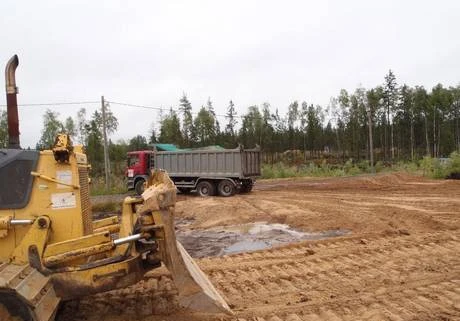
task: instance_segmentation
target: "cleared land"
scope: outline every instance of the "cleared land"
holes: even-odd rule
[[[157,270],[148,275],[145,280],[128,289],[106,293],[65,305],[57,318],[63,320],[266,320],[272,321],[325,320],[460,320],[460,181],[433,180],[401,174],[323,179],[294,179],[261,181],[251,194],[225,198],[181,197],[176,207],[178,220],[189,222],[180,229],[200,230],[259,221],[287,224],[300,231],[317,232],[332,230],[348,230],[352,232],[345,236],[316,241],[305,241],[261,251],[196,260],[216,287],[225,297],[236,315],[231,316],[205,316],[178,308],[175,299],[176,293],[166,270]]]

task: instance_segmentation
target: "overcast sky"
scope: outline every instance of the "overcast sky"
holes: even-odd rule
[[[240,115],[251,105],[267,102],[284,113],[292,100],[324,105],[343,88],[352,91],[359,85],[370,87],[381,84],[389,69],[394,70],[399,84],[420,85],[430,88],[440,82],[446,85],[457,85],[460,80],[460,1],[340,1],[114,1],[54,1],[48,0],[34,1],[0,0],[0,65],[4,65],[13,54],[19,54],[20,65],[17,71],[17,83],[20,89],[19,104],[85,101],[98,101],[103,94],[108,100],[168,108],[176,107],[183,92],[188,95],[196,112],[210,96],[218,114],[224,114],[229,100],[233,100]],[[112,105],[112,110],[119,120],[119,130],[111,139],[129,138],[138,134],[147,135],[153,122],[157,125],[158,112]],[[19,107],[22,147],[35,146],[42,128],[42,116],[47,107]],[[53,106],[62,118],[74,116],[81,106],[93,111],[97,104]],[[6,104],[5,97],[1,95],[0,105]]]

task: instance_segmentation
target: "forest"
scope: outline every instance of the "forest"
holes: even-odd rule
[[[273,160],[271,156],[294,151],[300,153],[305,161],[309,159],[325,159],[329,162],[337,163],[369,161],[372,155],[374,162],[390,164],[400,161],[415,161],[427,156],[434,158],[448,157],[453,151],[460,151],[460,85],[447,87],[441,84],[429,89],[419,86],[399,85],[391,69],[383,79],[382,84],[370,89],[359,87],[352,92],[342,89],[324,106],[304,101],[293,101],[288,105],[285,113],[265,102],[260,105],[248,106],[245,113],[238,114],[235,104],[231,99],[226,107],[226,114],[216,114],[211,98],[198,108],[193,108],[187,95],[183,94],[177,105],[162,113],[159,122],[153,125],[149,137],[133,134],[132,138],[109,143],[110,159],[116,171],[122,171],[127,151],[150,148],[154,142],[171,143],[181,147],[199,147],[213,145],[234,148],[241,144],[250,148],[258,145],[264,153],[264,160]],[[76,143],[83,143],[96,175],[103,171],[102,115],[100,109],[88,116],[85,108],[81,108],[74,118],[69,117],[61,122],[58,112],[47,109],[43,117],[43,130],[35,148],[42,149],[52,146],[56,133],[66,131]],[[106,103],[106,126],[108,135],[115,133],[118,127],[117,117],[110,111],[110,103]],[[0,114],[0,146],[5,147],[7,142],[6,111]]]

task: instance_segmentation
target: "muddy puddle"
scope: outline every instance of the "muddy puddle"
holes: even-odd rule
[[[269,224],[265,222],[259,222],[228,226],[220,226],[207,229],[191,229],[190,226],[194,219],[176,219],[175,224],[177,238],[192,257],[197,258],[219,256],[261,250],[306,240],[317,240],[324,239],[346,235],[352,232],[345,229],[330,230],[312,233],[299,231],[285,224]],[[94,219],[102,219],[114,215],[121,215],[118,213],[93,213]]]
[[[296,242],[304,240],[317,240],[341,236],[351,233],[347,230],[332,230],[314,233],[309,233],[296,230],[285,224],[269,224],[265,222],[260,222],[230,226],[220,227],[216,227],[204,230],[192,230],[187,227],[191,222],[189,221],[176,222],[176,234],[178,239],[189,253],[193,257],[198,258],[246,252],[265,249]]]

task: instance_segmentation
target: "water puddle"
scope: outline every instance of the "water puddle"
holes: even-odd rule
[[[225,254],[238,253],[260,250],[266,249],[271,247],[270,243],[268,242],[262,241],[244,240],[246,241],[241,241],[237,242],[230,246],[229,246],[223,250]]]
[[[317,240],[346,235],[351,232],[347,230],[332,230],[313,233],[309,233],[296,230],[285,224],[269,224],[265,222],[260,222],[222,227],[216,227],[204,230],[191,230],[186,227],[191,222],[179,222],[175,224],[180,228],[175,232],[178,239],[192,256],[197,258],[247,252],[271,248],[277,246],[296,242],[304,240]]]

